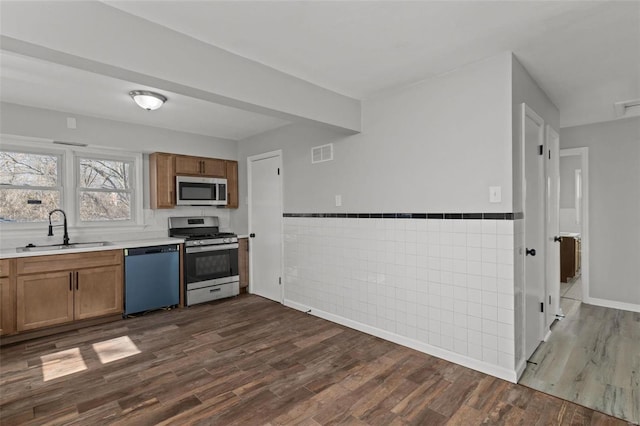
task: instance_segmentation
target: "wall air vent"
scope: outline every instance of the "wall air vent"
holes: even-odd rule
[[[614,109],[616,117],[619,118],[638,116],[640,115],[640,99],[632,100],[614,103]]]
[[[314,147],[311,149],[312,164],[333,160],[333,144],[328,144],[320,146]]]
[[[64,141],[53,141],[54,144],[71,146],[82,147],[87,147],[88,145],[89,144],[83,143],[72,142]]]

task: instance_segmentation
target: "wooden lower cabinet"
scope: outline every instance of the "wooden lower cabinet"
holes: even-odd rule
[[[73,321],[74,313],[73,272],[64,271],[17,277],[17,331],[24,331],[61,324]]]
[[[15,309],[15,297],[12,282],[9,277],[0,278],[0,335],[4,335],[14,333],[16,328]]]
[[[17,263],[16,316],[16,330],[20,332],[68,323],[75,321],[123,313],[123,257],[122,250],[111,250],[95,252],[20,258]]]
[[[249,245],[248,238],[239,238],[238,241],[239,246],[238,249],[239,276],[239,282],[240,292],[244,293],[248,292],[249,278]]]
[[[74,319],[78,320],[107,315],[122,313],[123,309],[122,267],[118,266],[108,266],[104,267],[80,270],[76,272],[75,300]]]

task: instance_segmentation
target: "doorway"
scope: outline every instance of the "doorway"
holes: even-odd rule
[[[278,151],[248,157],[248,207],[249,213],[250,275],[249,292],[282,303],[283,301],[282,278],[282,217],[283,213],[282,182],[282,152]]]
[[[560,259],[561,266],[559,295],[561,304],[561,314],[566,315],[588,297],[589,273],[588,250],[588,148],[565,149],[560,150],[560,187],[559,210],[559,230],[562,237]]]

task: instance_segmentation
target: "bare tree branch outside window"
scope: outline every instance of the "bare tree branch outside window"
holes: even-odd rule
[[[60,207],[61,199],[61,187],[58,182],[58,165],[59,157],[55,155],[5,151],[0,151],[0,221],[9,222],[24,222],[45,221],[49,211]]]
[[[131,163],[125,161],[84,158],[79,159],[80,221],[127,220],[131,219],[131,204],[132,194],[130,173],[132,168]]]

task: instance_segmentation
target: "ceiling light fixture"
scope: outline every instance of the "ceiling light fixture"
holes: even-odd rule
[[[164,96],[154,92],[138,90],[134,90],[129,92],[130,97],[131,96],[138,106],[149,111],[159,109],[168,99]]]

